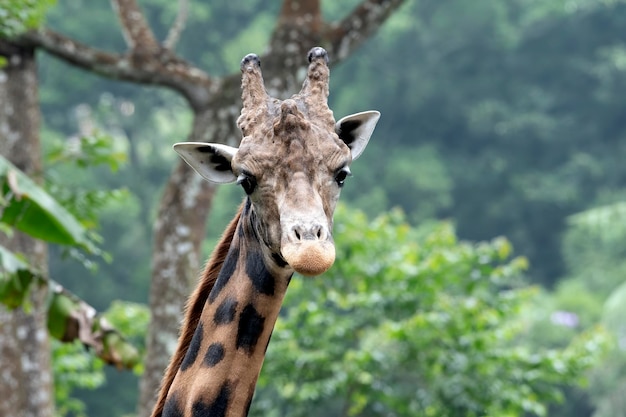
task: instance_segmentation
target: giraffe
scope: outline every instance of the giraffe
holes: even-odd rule
[[[283,101],[270,97],[265,90],[258,56],[249,53],[241,62],[243,107],[237,123],[243,134],[239,148],[213,143],[185,142],[175,144],[174,149],[204,179],[217,183],[236,183],[241,185],[246,195],[235,217],[227,227],[205,267],[197,287],[188,300],[178,346],[166,371],[152,417],[238,417],[247,416],[266,351],[286,291],[294,271],[306,276],[319,275],[331,267],[336,257],[332,235],[333,213],[342,187],[350,172],[350,165],[364,150],[380,116],[378,111],[368,111],[345,117],[336,122],[327,103],[329,83],[328,55],[323,48],[317,47],[309,51],[307,76],[299,93]]]

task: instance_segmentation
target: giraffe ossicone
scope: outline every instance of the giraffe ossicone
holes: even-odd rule
[[[351,175],[350,166],[363,152],[380,116],[378,111],[367,111],[344,117],[336,122],[327,102],[329,87],[328,54],[318,46],[308,53],[309,66],[301,91],[284,101],[268,96],[264,86],[259,58],[253,54],[246,55],[241,63],[243,108],[237,122],[244,136],[238,148],[216,143],[184,142],[175,144],[174,149],[203,178],[219,184],[237,182],[246,194],[243,204],[216,247],[187,306],[178,346],[165,375],[153,416],[241,417],[247,415],[269,340],[293,271],[309,276],[319,275],[331,267],[335,259],[335,249],[332,235],[333,215],[344,181]]]

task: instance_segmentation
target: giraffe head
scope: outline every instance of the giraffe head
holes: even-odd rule
[[[350,172],[350,165],[363,151],[380,116],[375,110],[344,117],[336,122],[327,103],[329,84],[328,56],[325,50],[318,47],[310,50],[307,76],[299,93],[283,101],[270,97],[264,87],[259,58],[253,54],[248,55],[241,61],[243,109],[237,123],[243,134],[239,148],[213,143],[184,142],[174,145],[174,149],[204,178],[215,183],[237,182],[248,196],[254,230],[267,260],[282,268],[290,268],[305,275],[318,275],[330,268],[336,258],[332,233],[333,214],[342,187]]]

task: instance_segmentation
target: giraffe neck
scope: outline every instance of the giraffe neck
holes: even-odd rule
[[[268,343],[282,304],[291,274],[278,267],[273,260],[266,258],[261,249],[261,244],[254,229],[254,214],[248,201],[244,206],[227,252],[213,286],[205,300],[202,311],[186,349],[164,401],[162,416],[242,417],[247,416]],[[198,303],[197,299],[190,304],[191,309]],[[187,317],[188,324],[192,324],[194,320]],[[212,269],[209,263],[207,270]]]

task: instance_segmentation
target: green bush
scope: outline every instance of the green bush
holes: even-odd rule
[[[545,415],[547,404],[560,398],[559,385],[578,383],[604,346],[602,332],[584,335],[564,349],[535,350],[526,347],[517,339],[525,327],[519,311],[536,295],[536,288],[523,286],[520,276],[527,267],[525,258],[511,258],[512,247],[504,237],[477,244],[458,241],[451,223],[439,223],[420,229],[410,228],[401,212],[395,211],[370,221],[362,214],[341,206],[336,212],[337,262],[330,272],[313,280],[297,277],[292,280],[283,312],[274,331],[252,415],[277,416],[492,416]]]

